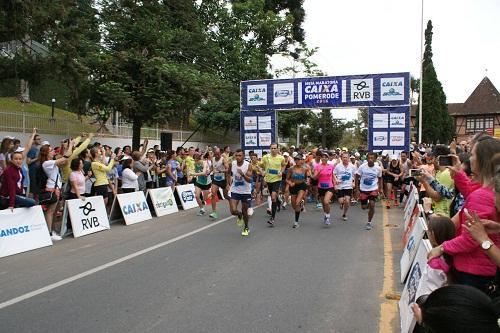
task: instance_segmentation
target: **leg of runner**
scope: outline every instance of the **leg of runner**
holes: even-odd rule
[[[213,183],[212,182],[211,189],[211,199],[212,213],[210,214],[209,215],[210,218],[217,219],[218,217],[218,215],[216,211],[217,201],[219,186],[218,186]]]
[[[351,199],[351,197],[347,195],[344,195],[343,200],[344,198],[343,213],[342,217],[344,221],[347,221],[347,212],[349,208]]]
[[[386,182],[386,208],[389,209],[391,208],[391,196],[393,187],[391,182]]]
[[[239,200],[231,199],[229,201],[230,205],[230,209],[231,213],[233,216],[237,216],[236,223],[239,227],[243,227],[243,216],[241,212],[239,212],[237,207],[238,205]]]
[[[371,230],[373,227],[372,221],[375,211],[375,199],[371,197],[370,199],[369,197],[368,210],[368,222],[366,228],[367,230]]]
[[[331,224],[330,219],[330,211],[331,205],[330,205],[333,194],[331,191],[326,191],[326,192],[323,198],[323,209],[325,217],[324,218],[324,223],[325,225],[329,225]]]
[[[242,200],[242,214],[244,223],[244,227],[242,231],[242,236],[248,236],[249,234],[249,217],[248,213],[249,205],[251,198],[247,200]]]
[[[202,201],[200,196],[201,196],[202,191],[199,187],[195,186],[195,194],[196,200],[200,209],[198,214],[196,215],[201,216],[205,214],[204,206],[204,202]],[[204,197],[205,199],[205,196]]]
[[[295,221],[293,227],[295,228],[299,227],[299,222],[300,214],[303,208],[304,202],[304,200],[306,196],[306,191],[302,190],[300,190],[296,196],[295,195],[295,199],[292,195],[292,204],[294,204],[295,216]]]
[[[274,182],[276,183],[268,183],[268,188],[270,193],[271,201],[271,218],[268,222],[269,226],[274,226],[275,217],[277,209],[278,202],[279,182]]]

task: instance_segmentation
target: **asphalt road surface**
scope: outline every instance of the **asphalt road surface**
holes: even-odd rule
[[[76,239],[67,238],[50,247],[0,259],[0,332],[380,332],[397,332],[398,318],[397,313],[382,314],[381,305],[387,302],[383,293],[393,286],[392,269],[387,270],[388,260],[384,261],[384,236],[385,222],[400,224],[402,210],[393,209],[384,213],[378,204],[373,231],[365,231],[366,213],[357,205],[351,208],[348,222],[341,221],[338,203],[332,210],[332,226],[323,227],[321,211],[307,204],[300,228],[292,230],[293,212],[290,208],[277,214],[275,229],[266,225],[267,216],[264,207],[256,209],[250,223],[251,235],[243,238],[234,218],[229,218],[227,203],[220,206],[218,224],[207,217],[197,217],[195,209],[129,226],[114,223],[110,230]],[[399,256],[392,257],[396,266]]]

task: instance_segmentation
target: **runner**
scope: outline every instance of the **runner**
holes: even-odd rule
[[[289,153],[285,151],[283,154],[283,156],[285,160],[285,168],[283,173],[282,174],[281,195],[279,196],[279,200],[284,210],[286,210],[286,207],[289,201],[290,194],[289,192],[289,188],[287,182],[287,175],[288,171],[294,164],[294,158],[290,157]],[[278,210],[279,212],[279,208],[278,206]]]
[[[269,226],[274,227],[275,218],[278,202],[278,196],[280,188],[282,178],[282,174],[285,166],[285,160],[282,155],[278,155],[278,147],[276,143],[272,143],[270,147],[271,153],[264,156],[260,164],[263,168],[265,173],[264,180],[267,184],[268,190],[271,197],[271,217],[268,221]]]
[[[398,157],[395,155],[391,155],[390,162],[388,168],[386,171],[386,208],[390,210],[391,204],[391,199],[394,198],[394,206],[398,206],[399,202],[397,196],[397,192],[401,182],[402,173]]]
[[[220,187],[223,191],[224,198],[229,199],[227,187],[226,175],[229,169],[228,161],[222,157],[221,151],[218,147],[213,152],[214,156],[212,160],[212,171],[213,175],[211,189],[211,199],[212,213],[208,216],[213,219],[217,219],[218,215],[216,209],[217,203],[217,199],[219,192]]]
[[[235,158],[231,165],[231,169],[232,177],[230,206],[231,214],[237,216],[236,224],[243,228],[241,235],[244,236],[249,236],[249,219],[248,210],[252,199],[251,192],[252,168],[251,170],[249,162],[244,160],[244,153],[242,149],[237,149],[234,156]],[[242,204],[241,211],[240,213],[237,207],[240,200]]]
[[[316,165],[314,172],[313,178],[317,180],[318,184],[318,196],[321,200],[322,197],[322,205],[324,213],[324,224],[328,226],[331,224],[330,219],[330,204],[334,194],[335,189],[334,187],[337,181],[333,172],[335,166],[328,164],[329,156],[328,151],[322,151],[321,154],[321,163]]]
[[[375,200],[382,191],[382,169],[378,166],[375,165],[376,154],[370,151],[367,156],[367,163],[361,165],[356,174],[356,188],[360,190],[360,198],[362,209],[366,209],[368,206],[368,221],[365,227],[366,230],[371,230],[373,227],[372,221],[375,210]]]
[[[194,172],[190,175],[196,177],[195,183],[195,197],[200,209],[197,215],[201,216],[205,214],[204,206],[205,206],[204,200],[208,198],[209,193],[211,186],[211,179],[208,175],[210,174],[210,169],[209,165],[206,160],[209,156],[209,152],[205,154],[204,159],[202,159],[200,153],[195,153],[193,157],[194,157]],[[201,193],[203,196],[203,201],[200,197]]]
[[[293,228],[299,227],[299,220],[300,214],[304,207],[304,199],[306,196],[307,188],[307,184],[306,182],[307,178],[310,174],[310,170],[304,166],[305,160],[302,154],[297,154],[294,158],[295,162],[294,166],[288,170],[287,177],[287,183],[289,187],[292,202],[292,206],[295,212],[295,220],[293,224]]]
[[[337,187],[338,199],[340,207],[343,211],[342,219],[347,222],[347,212],[350,206],[350,200],[352,196],[353,192],[353,183],[355,178],[356,168],[349,160],[349,155],[346,151],[341,154],[341,163],[337,164],[334,170],[334,173],[339,182]]]
[[[258,156],[256,153],[252,153],[250,157],[251,157],[251,164],[250,166],[252,170],[253,197],[256,201],[257,205],[261,203],[263,199],[262,190],[263,177],[262,174],[263,172],[259,165],[259,161]]]
[[[318,197],[318,183],[317,179],[312,178],[310,185],[310,192],[313,200],[317,201],[316,202],[316,208],[322,208],[322,205]],[[321,164],[321,159],[320,152],[318,148],[314,148],[311,153],[313,157],[310,162],[309,167],[312,173],[315,169],[317,165]],[[313,202],[312,200],[310,201]]]

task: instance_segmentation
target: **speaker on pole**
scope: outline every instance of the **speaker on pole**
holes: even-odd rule
[[[172,133],[162,132],[161,135],[160,140],[161,138],[161,150],[164,151],[172,150]]]

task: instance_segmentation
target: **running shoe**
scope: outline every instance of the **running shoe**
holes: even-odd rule
[[[236,223],[241,229],[244,225],[244,221],[241,213],[239,213],[236,220]]]
[[[286,208],[287,204],[286,202],[283,202],[282,206],[283,210],[284,210],[288,209]]]
[[[249,236],[249,230],[248,228],[244,228],[241,234],[243,236]]]
[[[330,218],[325,216],[324,219],[324,223],[327,227],[328,226],[331,224]]]
[[[342,217],[343,221],[347,221],[347,216],[346,215],[342,215]]]
[[[200,209],[197,215],[198,216],[203,216],[205,214],[205,210],[204,209]]]
[[[373,226],[371,222],[368,222],[365,227],[366,230],[372,230]]]
[[[292,228],[298,228],[299,226],[299,222],[296,222],[296,220],[293,224]]]
[[[316,208],[320,209],[324,207],[323,206],[322,203],[317,202],[319,203],[316,204]]]
[[[252,216],[254,212],[253,208],[251,207],[249,207],[247,211],[248,216]]]
[[[211,212],[213,213],[209,214],[209,217],[213,219],[217,219],[218,218],[218,214],[215,212]]]
[[[62,240],[62,237],[59,235],[54,231],[52,231],[51,237],[52,241],[58,241]]]
[[[270,227],[274,227],[274,218],[273,220],[272,218],[267,221],[267,222]]]

